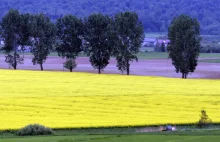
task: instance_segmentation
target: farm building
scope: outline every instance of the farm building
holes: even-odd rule
[[[157,39],[155,38],[145,38],[143,44],[145,46],[149,46],[147,47],[151,46],[155,46],[157,42]]]
[[[165,39],[158,39],[157,42],[157,44],[161,44],[160,45],[164,44],[165,46],[166,47],[167,47],[170,41],[171,40]]]
[[[24,52],[30,52],[31,50],[31,46],[24,46],[23,49]],[[20,51],[22,51],[22,46],[18,46],[18,51],[22,52]]]
[[[169,43],[171,41],[167,39],[163,39],[151,38],[145,38],[143,43],[142,46],[141,51],[155,51],[155,48],[159,46],[163,46],[161,45],[164,44],[166,49]]]
[[[4,45],[4,41],[0,40],[0,45]]]

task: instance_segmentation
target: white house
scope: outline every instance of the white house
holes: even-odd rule
[[[0,45],[4,45],[4,41],[2,40],[0,40]]]
[[[30,52],[31,50],[31,46],[24,46],[23,49],[24,47],[24,52]],[[22,51],[22,46],[18,46],[18,51]]]

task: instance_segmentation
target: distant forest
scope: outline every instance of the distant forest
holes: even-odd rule
[[[183,14],[187,14],[199,20],[201,25],[201,31],[203,34],[218,35],[220,34],[220,4],[219,0],[0,0],[0,18],[2,18],[11,8],[19,10],[20,12],[37,13],[44,13],[50,17],[54,20],[67,14],[72,14],[82,18],[91,14],[100,12],[101,13],[112,15],[119,12],[128,11],[133,11],[138,13],[141,21],[143,22],[146,32],[166,32],[169,25],[174,17]]]

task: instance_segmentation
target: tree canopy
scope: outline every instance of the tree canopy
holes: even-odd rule
[[[201,32],[205,34],[220,34],[220,4],[218,0],[178,0],[178,2],[175,0],[112,0],[56,0],[40,0],[36,1],[26,0],[1,0],[0,5],[1,11],[0,16],[1,19],[11,8],[16,9],[23,13],[44,13],[51,18],[55,20],[68,14],[72,14],[80,18],[87,17],[93,13],[99,13],[108,14],[112,16],[117,13],[127,11],[133,11],[137,13],[144,26],[145,30],[149,32],[166,32],[173,18],[178,16],[182,14],[186,14],[192,17],[197,19],[201,24]]]
[[[57,34],[58,40],[57,49],[58,55],[64,58],[65,57],[68,59],[75,59],[78,55],[81,50],[82,52],[82,39],[84,28],[83,21],[74,16],[70,15],[68,15],[61,18],[59,18],[56,23],[57,29]]]
[[[170,42],[168,49],[169,56],[172,60],[172,63],[175,67],[177,73],[181,72],[182,74],[182,78],[187,78],[187,75],[195,71],[197,65],[199,53],[200,51],[200,42],[201,38],[200,35],[200,26],[198,21],[197,20],[185,15],[181,15],[173,20],[171,26],[170,24],[168,35]]]
[[[110,58],[111,54],[112,38],[112,21],[110,17],[99,13],[100,14],[93,14],[86,18],[84,22],[85,24],[84,38],[86,42],[85,45],[85,52],[89,55],[91,64],[95,68],[93,69],[98,69],[99,74],[101,73],[101,69],[102,71],[109,63]]]
[[[32,60],[33,64],[39,64],[41,68],[42,71],[43,69],[43,63],[46,61],[47,57],[51,50],[55,40],[56,33],[56,29],[54,24],[50,21],[49,17],[48,17],[43,14],[38,14],[40,15],[34,15],[32,16],[31,27],[31,31],[30,29],[33,44],[32,47],[31,51],[34,56]]]
[[[28,29],[29,21],[29,14],[20,14],[19,11],[15,10],[10,10],[3,18],[1,24],[1,35],[4,40],[5,43],[2,49],[5,54],[6,54],[6,62],[15,69],[16,69],[18,64],[22,64],[23,62],[23,57],[20,56],[18,52],[19,50],[23,50],[24,46],[24,45],[28,45],[29,37],[30,34]]]
[[[130,62],[134,60],[138,61],[137,54],[138,53],[144,38],[144,32],[142,23],[138,21],[138,16],[136,13],[130,12],[123,12],[125,13],[120,13],[116,15],[115,14],[115,19],[114,26],[116,34],[117,35],[115,39],[116,43],[114,50],[114,57],[115,55],[117,61],[117,65],[118,69],[122,72],[126,71],[128,76],[130,73]]]

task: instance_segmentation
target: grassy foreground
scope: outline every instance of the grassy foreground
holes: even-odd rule
[[[0,70],[0,123],[1,121],[0,130],[11,129],[18,129],[29,124],[38,123],[53,128],[69,128],[92,127],[126,126],[171,124],[183,124],[194,123],[198,121],[201,109],[205,109],[212,120],[217,123],[220,122],[220,93],[220,80],[201,80],[191,79],[187,80],[166,78],[154,77],[125,76],[119,75],[103,75],[82,73],[52,72],[24,71]]]
[[[84,135],[81,136],[63,136],[43,137],[39,137],[19,138],[14,138],[4,139],[0,139],[0,142],[75,142],[79,141],[88,142],[219,142],[220,140],[220,136],[189,136],[169,135]]]
[[[135,131],[142,128],[128,127],[130,128],[112,128],[84,129],[61,130],[55,130],[55,135],[51,136],[39,136],[23,137],[19,137],[17,136],[13,133],[1,133],[0,131],[0,142],[76,142],[80,141],[89,142],[147,142],[145,141],[154,142],[177,142],[181,141],[185,142],[218,142],[220,139],[219,125],[215,126],[214,126],[207,129],[198,129],[193,126],[189,126],[179,127],[177,132],[162,132],[142,133]]]

